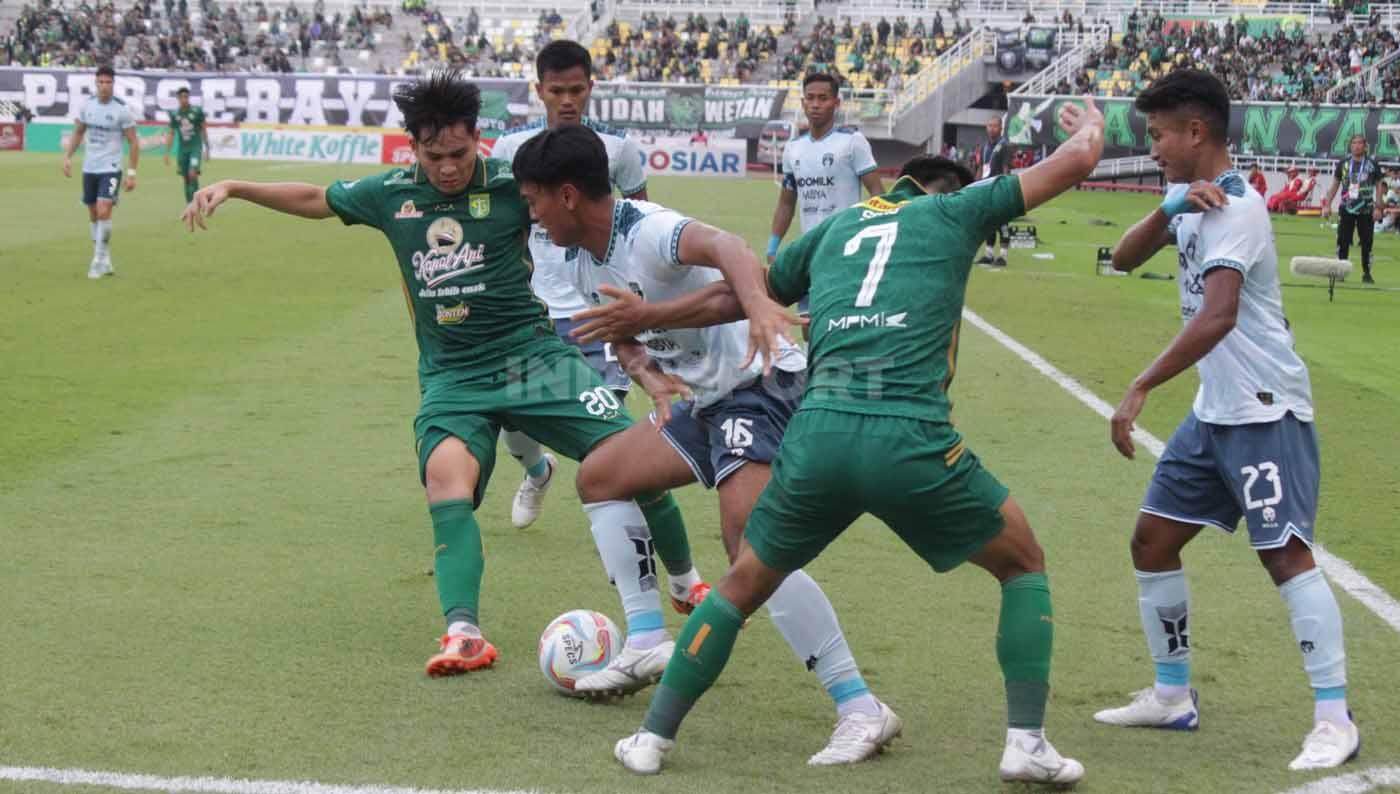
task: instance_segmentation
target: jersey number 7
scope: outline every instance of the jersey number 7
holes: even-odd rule
[[[881,279],[895,243],[898,232],[898,222],[890,222],[866,227],[848,240],[844,247],[843,254],[849,257],[857,253],[866,239],[873,238],[877,240],[875,250],[868,266],[868,270],[854,304],[857,307],[868,307],[872,305]]]

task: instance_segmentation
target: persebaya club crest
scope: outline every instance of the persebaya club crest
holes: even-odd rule
[[[491,203],[490,198],[490,194],[474,194],[469,197],[468,208],[470,216],[475,219],[480,219],[489,216]]]

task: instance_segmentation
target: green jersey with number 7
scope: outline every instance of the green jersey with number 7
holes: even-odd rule
[[[966,287],[975,253],[988,232],[1025,213],[1019,179],[1003,176],[980,181],[952,194],[927,195],[911,177],[901,178],[890,191],[838,212],[785,249],[770,270],[769,285],[779,302],[791,302],[810,289],[811,317],[808,387],[801,406],[870,415],[905,417],[950,425],[951,404],[947,394],[955,372],[959,330]]]

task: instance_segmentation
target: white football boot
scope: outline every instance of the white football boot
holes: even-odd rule
[[[1358,729],[1354,723],[1343,725],[1326,720],[1319,720],[1303,742],[1302,752],[1289,765],[1290,770],[1308,770],[1332,768],[1339,766],[1356,757],[1359,753],[1361,741]]]
[[[542,511],[544,499],[557,467],[557,461],[552,454],[544,453],[543,458],[547,465],[547,476],[542,483],[536,483],[527,473],[513,500],[511,517],[513,525],[517,528],[526,528],[536,521]]]
[[[101,261],[97,256],[94,256],[90,263],[87,275],[89,279],[99,279],[103,276]]]
[[[575,681],[574,692],[578,695],[589,699],[602,700],[629,695],[639,691],[659,680],[675,648],[675,641],[667,640],[649,649],[642,650],[626,647],[602,670],[584,676]]]
[[[115,271],[112,261],[110,251],[103,253],[99,261],[102,276],[115,276]]]
[[[877,701],[879,706],[879,714],[875,716],[860,714],[850,714],[840,719],[828,744],[824,749],[809,758],[808,764],[814,766],[853,764],[869,759],[880,753],[897,737],[902,734],[902,722],[896,713],[885,704]]]
[[[654,775],[660,772],[664,755],[674,746],[674,741],[665,739],[654,733],[641,729],[634,734],[618,741],[614,748],[614,756],[630,772],[640,775]]]
[[[1062,757],[1042,735],[1032,744],[1027,744],[1008,738],[999,767],[1000,779],[1005,782],[1017,781],[1068,786],[1076,783],[1084,777],[1085,770],[1082,764],[1076,760]]]
[[[1128,706],[1098,711],[1093,718],[1100,723],[1120,726],[1157,728],[1172,730],[1195,731],[1199,726],[1198,695],[1196,689],[1190,689],[1189,694],[1173,702],[1165,702],[1159,699],[1153,686],[1134,693],[1132,702]]]

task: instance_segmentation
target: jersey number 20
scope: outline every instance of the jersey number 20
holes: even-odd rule
[[[857,307],[868,307],[872,305],[887,263],[891,255],[898,233],[898,222],[890,222],[866,227],[848,240],[844,247],[844,255],[851,256],[857,253],[866,239],[873,238],[877,240],[875,250],[868,266],[868,270],[854,304]]]

